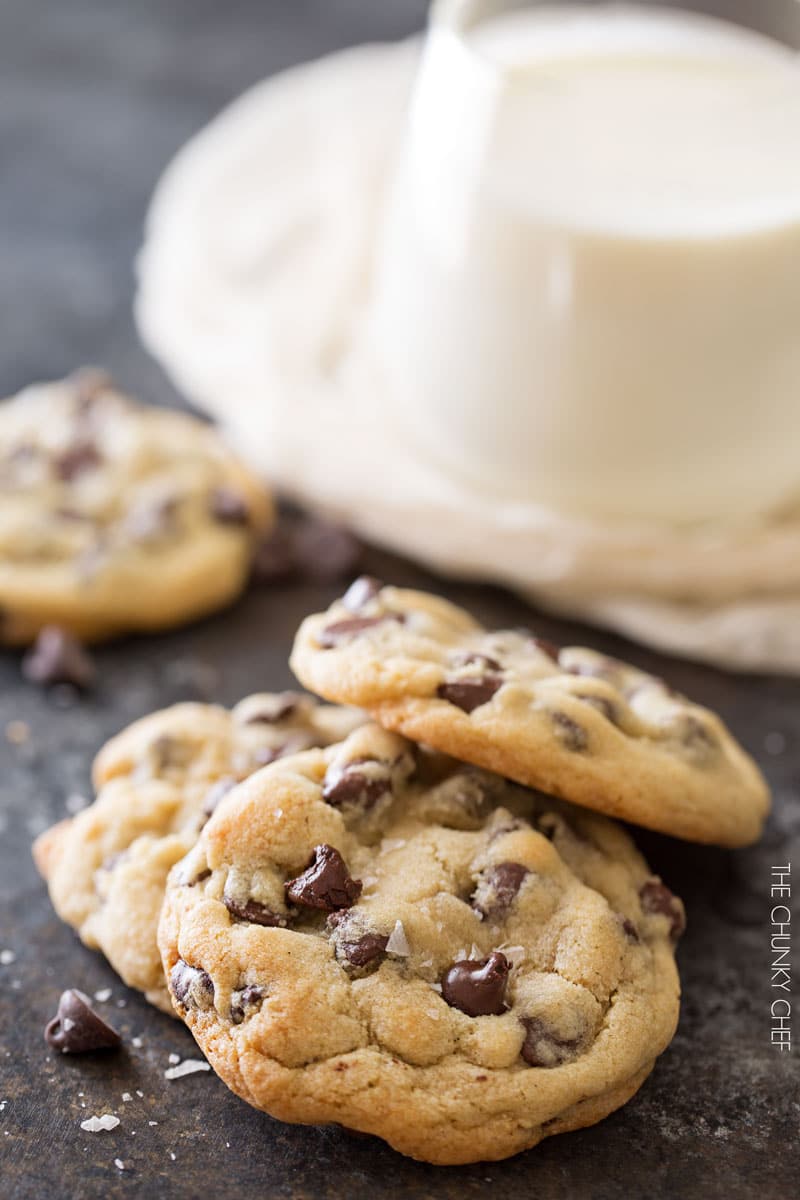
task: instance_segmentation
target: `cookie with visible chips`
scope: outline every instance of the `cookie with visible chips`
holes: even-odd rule
[[[598,1121],[634,1094],[673,1035],[678,1016],[679,986],[673,950],[683,924],[683,905],[649,869],[624,831],[607,820],[411,743],[374,725],[366,725],[339,745],[284,758],[229,791],[188,856],[171,872],[158,937],[173,1002],[216,1071],[244,1099],[284,1121],[332,1122],[381,1137],[403,1153],[437,1164],[499,1159],[533,1146],[544,1137]]]
[[[166,990],[155,938],[168,871],[193,846],[202,827],[225,792],[254,771],[283,755],[338,741],[363,720],[361,713],[318,703],[310,697],[286,692],[257,694],[244,699],[232,709],[200,703],[182,703],[138,720],[106,744],[94,761],[93,778],[99,794],[91,806],[40,835],[34,846],[34,856],[59,916],[76,929],[86,945],[101,950],[126,983],[144,992],[151,1002],[171,1014],[173,1010]]]
[[[120,394],[102,372],[84,371],[58,382],[33,386],[0,405],[0,643],[23,644],[32,641],[42,628],[55,624],[87,642],[130,631],[156,630],[180,624],[223,607],[240,593],[248,578],[254,549],[273,521],[273,505],[267,490],[226,446],[214,428],[188,414],[143,406]]]
[[[680,838],[729,846],[746,845],[759,837],[769,806],[769,792],[760,771],[715,714],[675,693],[664,681],[585,647],[557,647],[523,630],[488,631],[463,610],[441,598],[361,578],[327,612],[306,618],[297,635],[290,663],[303,684],[324,698],[365,708],[383,726],[458,757],[573,802]]]

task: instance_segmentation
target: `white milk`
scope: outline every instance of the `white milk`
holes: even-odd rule
[[[424,451],[473,479],[487,494],[517,497],[596,517],[637,517],[671,521],[741,517],[768,510],[800,491],[800,68],[795,57],[777,43],[721,22],[674,10],[545,8],[505,14],[461,34],[439,22],[431,31],[415,93],[407,142],[377,268],[371,334],[399,420]]]

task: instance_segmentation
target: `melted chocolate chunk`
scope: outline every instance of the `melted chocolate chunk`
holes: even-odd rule
[[[499,1015],[506,1011],[505,996],[510,966],[503,953],[493,952],[487,959],[482,961],[462,960],[453,964],[442,979],[442,995],[446,1002],[471,1017],[486,1015]]]
[[[276,913],[263,904],[251,898],[245,901],[240,901],[224,894],[223,900],[226,907],[232,916],[240,920],[266,927],[273,927],[286,928],[288,921],[287,915]]]
[[[342,604],[349,610],[353,612],[359,612],[369,603],[378,597],[384,585],[380,579],[366,575],[361,575],[350,586],[342,599]]]
[[[391,791],[391,764],[366,757],[359,757],[344,763],[332,763],[327,769],[323,784],[323,799],[333,807],[342,808],[352,806],[361,808],[366,811],[374,807],[378,800]],[[365,764],[371,764],[368,772],[363,769]]]
[[[510,860],[493,866],[485,872],[473,898],[473,906],[486,916],[497,917],[506,913],[513,903],[525,879],[530,873],[529,869],[522,864]]]
[[[299,572],[307,579],[322,582],[339,580],[352,574],[357,568],[362,555],[362,545],[346,527],[314,518],[304,518],[297,521],[293,529],[292,544],[294,561]]]
[[[485,675],[445,681],[437,687],[437,696],[447,701],[469,714],[479,707],[489,702],[502,685],[503,679],[496,674],[486,673]]]
[[[220,523],[239,526],[244,526],[248,524],[250,517],[249,506],[244,496],[234,488],[226,485],[222,485],[213,489],[209,496],[209,511],[212,517]]]
[[[560,652],[560,647],[555,643],[550,640],[536,636],[531,635],[529,641],[538,649],[558,664]]]
[[[213,1006],[215,991],[213,981],[206,971],[189,965],[182,959],[178,959],[172,969],[169,979],[170,988],[176,1000],[186,1008],[207,1009]]]
[[[645,882],[640,889],[639,894],[643,911],[652,914],[661,914],[667,916],[670,921],[670,936],[677,941],[685,930],[686,924],[684,909],[682,903],[663,883],[659,878],[653,877]]]
[[[536,1067],[551,1068],[559,1065],[578,1055],[583,1043],[582,1039],[569,1040],[560,1038],[541,1018],[535,1017],[522,1018],[522,1024],[525,1030],[525,1036],[521,1050],[521,1056],[528,1065]]]
[[[95,670],[94,663],[80,643],[67,631],[57,626],[46,626],[40,632],[33,646],[23,659],[22,674],[28,681],[44,684],[66,683],[82,689],[89,689],[95,680]]]
[[[342,954],[351,965],[357,968],[362,968],[372,964],[382,958],[385,953],[389,937],[375,933],[366,933],[352,941],[343,940],[338,944]]]
[[[628,940],[635,943],[640,941],[639,933],[635,925],[629,918],[620,913],[617,915],[623,930]]]
[[[295,879],[287,881],[285,885],[287,897],[294,903],[331,912],[339,909],[348,908],[355,904],[362,891],[362,882],[351,878],[346,865],[339,851],[326,843],[315,847],[313,857],[307,868]]]
[[[234,1024],[241,1024],[245,1019],[253,1014],[260,1006],[267,994],[265,989],[258,985],[247,985],[243,989],[232,992],[231,1001],[231,1019]]]
[[[588,736],[586,730],[571,717],[560,711],[554,710],[549,713],[559,739],[566,749],[575,752],[584,752],[588,746]]]
[[[72,482],[81,475],[98,468],[103,463],[103,458],[95,443],[88,439],[80,439],[52,459],[52,467],[57,478],[63,482]]]
[[[88,996],[76,989],[68,989],[61,994],[56,1017],[47,1024],[44,1033],[45,1039],[50,1046],[64,1054],[89,1052],[120,1047],[122,1038],[119,1033],[102,1019],[92,1008]]]
[[[367,630],[391,621],[403,623],[404,619],[402,615],[397,613],[385,613],[380,615],[348,618],[335,622],[321,630],[317,637],[317,641],[322,648],[332,648],[345,641],[357,636]]]

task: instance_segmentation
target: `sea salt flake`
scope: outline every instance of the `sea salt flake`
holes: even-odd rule
[[[406,839],[390,838],[384,838],[381,843],[381,853],[389,853],[406,845]]]
[[[154,1120],[148,1120],[148,1125],[152,1127],[158,1125],[158,1122]]]
[[[143,1044],[143,1040],[140,1036],[136,1036],[131,1039],[131,1045],[135,1048],[141,1048]]]
[[[175,1053],[170,1053],[168,1060],[170,1064],[176,1064],[180,1062],[180,1056]]]
[[[132,1102],[132,1097],[129,1092],[122,1092],[122,1102]]]
[[[411,949],[408,941],[401,921],[397,920],[393,930],[386,944],[386,952],[401,957],[406,957],[410,955]]]
[[[120,1119],[112,1114],[104,1114],[100,1116],[93,1116],[81,1122],[80,1126],[84,1131],[94,1133],[102,1131],[109,1131],[117,1127],[120,1123]]]
[[[9,965],[15,962],[16,958],[15,952],[9,949],[0,950],[0,965]]]
[[[127,1169],[127,1165],[119,1158],[114,1158],[114,1164],[118,1169],[118,1170],[122,1171]]]
[[[136,1094],[139,1098],[143,1098],[145,1096],[144,1095],[143,1091],[137,1089]]]
[[[109,1000],[112,994],[112,988],[105,988],[99,990],[94,993],[94,998],[99,1002],[105,1002]]]
[[[203,1060],[191,1059],[186,1059],[178,1065],[167,1069],[164,1074],[166,1079],[171,1080],[175,1079],[198,1072],[210,1071],[210,1067],[209,1063]]]

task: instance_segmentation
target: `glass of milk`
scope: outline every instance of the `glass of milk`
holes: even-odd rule
[[[406,140],[386,216],[373,282],[369,338],[383,374],[387,414],[419,451],[485,493],[602,521],[620,519],[676,523],[754,519],[800,496],[800,6],[799,0],[761,0],[747,4],[536,4],[448,0],[435,5],[410,110]]]

